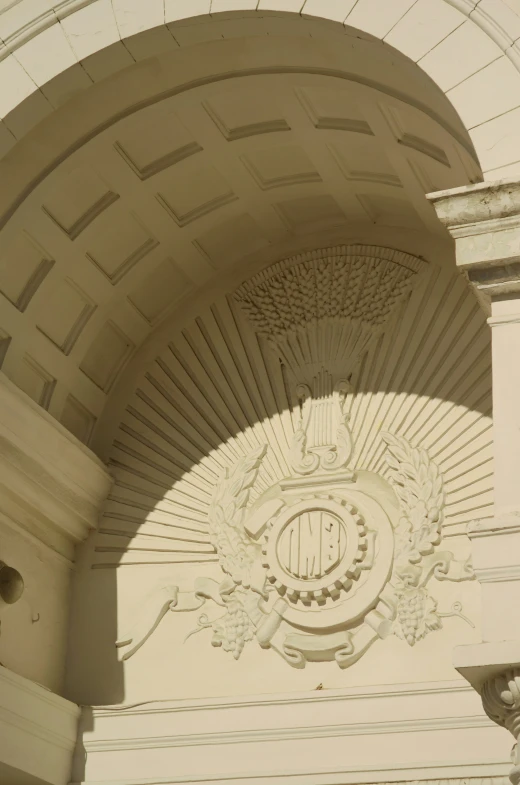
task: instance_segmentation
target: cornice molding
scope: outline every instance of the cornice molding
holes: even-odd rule
[[[479,583],[496,583],[514,581],[520,580],[520,566],[516,565],[508,565],[492,568],[479,568],[475,567],[475,574]]]
[[[129,754],[146,776],[135,780],[134,785],[157,782],[211,782],[234,783],[250,781],[281,785],[358,785],[364,783],[448,780],[459,777],[497,777],[507,773],[507,767],[495,753],[494,738],[499,731],[481,709],[479,698],[465,681],[454,681],[401,684],[269,695],[189,700],[161,700],[129,706],[85,708],[79,736],[78,755],[87,761],[86,768],[80,767],[72,781],[84,778],[84,785],[107,776],[106,771],[117,771],[116,785],[131,783],[138,773],[128,766]],[[368,765],[356,749],[395,749],[391,766],[375,754]],[[447,761],[442,749],[442,738],[457,746],[460,737],[466,752]],[[469,759],[468,737],[482,744],[480,756]],[[306,748],[307,767],[295,750]],[[421,751],[411,759],[409,753],[413,744]],[[243,763],[249,757],[251,765],[246,777]],[[175,773],[173,779],[165,778],[167,772]],[[440,746],[429,742],[432,738],[439,740]],[[277,752],[271,760],[274,744]]]
[[[486,182],[431,193],[426,196],[434,207],[439,219],[455,238],[505,228],[517,228],[520,223],[520,182],[515,178]]]
[[[513,179],[505,179],[490,183],[485,183],[433,193],[426,196],[434,207],[438,217],[456,242],[457,266],[467,275],[487,311],[490,298],[520,292],[520,254],[518,250],[520,231],[520,182]]]
[[[339,724],[299,727],[278,729],[262,728],[253,730],[216,732],[196,734],[151,736],[144,738],[131,737],[123,739],[84,741],[84,747],[87,753],[98,752],[117,752],[135,750],[216,745],[245,744],[262,742],[291,741],[318,739],[364,735],[442,731],[492,727],[492,721],[484,716],[469,716],[377,722]]]
[[[2,740],[1,761],[19,771],[33,776],[37,774],[42,777],[42,782],[65,782],[64,777],[70,766],[75,745],[80,708],[76,705],[41,686],[16,674],[4,667],[0,667],[0,736]]]
[[[219,697],[210,699],[180,700],[165,699],[134,704],[110,706],[92,706],[91,710],[94,717],[106,717],[123,715],[157,714],[243,708],[272,707],[288,705],[311,705],[327,703],[343,702],[351,700],[388,699],[399,697],[418,697],[441,694],[447,696],[462,693],[472,693],[472,688],[462,679],[450,681],[387,685],[370,687],[306,692],[308,693],[287,693],[272,695],[247,696],[242,698]]]
[[[56,421],[0,373],[0,527],[8,522],[11,526],[36,539],[67,559],[73,560],[75,545],[84,540],[90,531],[96,528],[101,509],[113,480],[99,459],[78,441]]]
[[[509,514],[482,520],[477,520],[468,524],[467,529],[467,533],[471,540],[484,537],[518,534],[520,531],[520,515],[516,513]]]
[[[119,780],[74,781],[69,785],[196,785],[243,785],[245,781],[262,785],[361,785],[427,785],[510,785],[506,772],[507,767],[500,763],[478,764],[468,761],[454,766],[447,764],[443,766],[433,765],[426,769],[406,764],[391,769],[379,766],[355,767],[346,767],[310,772],[280,770],[254,776],[249,772],[226,776],[216,774],[208,777],[193,776],[153,777]]]
[[[56,2],[52,8],[48,8],[20,26],[10,35],[3,39],[4,48],[0,49],[0,62],[19,48],[33,39],[38,35],[72,14],[94,3],[97,0],[61,0],[60,2]],[[23,5],[23,0],[17,2],[13,2],[3,10],[0,14],[10,11],[18,5]]]

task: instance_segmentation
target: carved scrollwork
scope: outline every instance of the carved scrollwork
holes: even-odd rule
[[[337,472],[333,479],[334,492],[330,491],[331,475],[325,472],[310,478],[285,479],[275,499],[269,492],[252,506],[249,501],[266,453],[265,445],[237,462],[222,478],[216,488],[210,514],[210,532],[224,576],[220,584],[206,578],[199,578],[192,593],[180,593],[176,586],[163,587],[154,613],[148,613],[146,622],[117,643],[125,649],[124,659],[138,649],[167,611],[195,610],[211,599],[222,612],[213,619],[203,613],[193,633],[212,628],[212,644],[239,658],[245,645],[255,640],[263,648],[273,649],[293,667],[302,668],[309,662],[333,660],[342,668],[352,666],[375,641],[394,634],[413,646],[430,632],[442,628],[442,617],[457,616],[466,620],[456,602],[450,612],[441,613],[425,585],[434,577],[440,580],[466,580],[474,576],[468,562],[458,563],[451,552],[436,550],[441,541],[444,500],[443,478],[425,450],[412,447],[405,439],[384,433],[390,477],[400,501],[401,519],[393,526],[382,504],[361,487],[354,473]]]
[[[520,669],[509,669],[484,683],[481,692],[483,707],[489,717],[497,724],[507,728],[513,735],[517,739],[520,734]]]
[[[302,668],[309,662],[332,661],[342,668],[350,667],[378,640],[393,634],[412,646],[432,631],[442,628],[442,618],[455,615],[471,624],[457,602],[450,611],[441,612],[429,589],[430,580],[468,580],[474,576],[469,562],[458,562],[450,551],[440,550],[446,498],[442,473],[425,449],[410,444],[404,437],[384,432],[376,437],[385,449],[386,470],[383,476],[355,469],[355,446],[351,420],[356,394],[344,368],[381,328],[421,267],[422,261],[387,249],[373,249],[368,256],[355,249],[334,249],[274,265],[240,288],[235,296],[257,332],[275,351],[277,360],[291,369],[292,379],[287,385],[288,419],[295,430],[285,455],[286,477],[267,470],[275,461],[266,443],[234,462],[216,484],[208,515],[209,537],[222,571],[221,583],[203,577],[196,580],[192,593],[179,591],[175,586],[162,587],[154,614],[152,605],[140,627],[117,643],[130,657],[167,611],[196,610],[210,600],[216,607],[216,617],[204,612],[192,634],[212,629],[212,643],[238,659],[246,645],[255,642],[262,648],[275,650],[291,667]]]
[[[516,742],[512,751],[511,758],[514,766],[510,773],[509,778],[513,785],[520,783],[520,752],[518,743],[520,735],[520,668],[509,668],[483,684],[481,690],[482,703],[485,711],[492,721],[503,727],[507,728],[514,737]]]

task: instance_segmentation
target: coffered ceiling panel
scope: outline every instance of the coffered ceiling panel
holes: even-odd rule
[[[128,295],[128,299],[145,319],[153,326],[167,310],[193,287],[190,281],[180,270],[172,258],[167,258],[148,276],[144,282]]]
[[[16,385],[26,393],[44,409],[48,409],[50,402],[56,383],[56,379],[51,376],[34,358],[25,353],[17,364],[12,377]]]
[[[95,310],[96,306],[84,292],[74,283],[68,279],[62,278],[56,281],[53,287],[49,286],[44,297],[40,296],[40,314],[37,318],[37,328],[53,342],[64,354],[68,355],[72,349],[77,339]]]
[[[43,209],[47,214],[66,234],[71,240],[75,240],[84,229],[108,207],[118,199],[118,194],[112,192],[107,184],[94,172],[81,168],[77,168],[59,178],[56,186],[42,205]]]
[[[105,392],[109,391],[120,369],[133,349],[132,343],[124,333],[112,322],[108,321],[99,332],[90,347],[81,364],[80,368],[89,378],[95,384]]]
[[[213,166],[205,166],[191,172],[189,178],[170,178],[157,196],[157,198],[180,228],[215,210],[238,199],[222,175]]]
[[[424,195],[426,191],[460,185],[480,178],[478,163],[450,126],[370,82],[370,86],[343,78],[294,72],[223,80],[158,100],[107,127],[66,158],[39,182],[1,232],[0,289],[2,299],[0,357],[6,374],[82,440],[89,441],[115,382],[138,347],[187,297],[240,264],[247,276],[246,259],[251,255],[273,261],[284,244],[297,250],[326,246],[332,233],[344,243],[361,231],[366,237],[374,227],[441,235],[443,231]]]
[[[158,112],[152,113],[144,109],[141,116],[131,125],[127,124],[118,136],[114,147],[142,181],[190,156],[201,151],[201,147],[172,111],[168,112],[165,116],[157,117]]]
[[[313,125],[318,129],[334,129],[370,135],[375,135],[365,115],[355,101],[343,90],[339,88],[306,88],[297,90],[296,93],[307,113]]]
[[[267,245],[268,241],[255,221],[249,214],[242,214],[226,221],[203,234],[198,237],[194,244],[209,260],[215,268],[224,267],[257,250]]]
[[[20,232],[14,239],[2,255],[0,262],[0,292],[20,311],[24,312],[30,301],[52,267],[54,262],[47,252],[36,243],[31,236],[24,232]]]
[[[240,88],[236,88],[225,91],[210,100],[204,101],[203,106],[227,141],[233,141],[239,139],[277,131],[289,131],[290,127],[283,115],[282,109],[277,104],[276,98],[271,97],[265,92],[259,93],[253,90]]]
[[[149,231],[135,215],[128,213],[122,205],[115,205],[109,212],[101,216],[95,226],[85,232],[85,239],[88,259],[115,285],[139,262],[157,245],[157,241],[151,236]]]
[[[277,210],[288,229],[296,233],[309,232],[331,229],[347,224],[347,218],[341,208],[332,196],[325,194],[298,198],[281,202],[276,205]]]
[[[262,190],[306,183],[322,182],[321,176],[302,147],[295,145],[280,145],[275,147],[263,148],[253,151],[249,155],[245,155],[240,159],[252,176],[257,184]]]
[[[383,149],[376,148],[371,138],[362,135],[345,134],[347,138],[339,140],[328,147],[336,163],[347,180],[379,183],[402,188],[402,184],[394,169],[390,163]]]

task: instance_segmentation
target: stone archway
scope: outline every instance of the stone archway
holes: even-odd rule
[[[43,13],[35,14],[31,0],[24,0],[7,8],[0,16],[0,78],[4,87],[0,104],[1,129],[0,148],[5,151],[51,111],[77,93],[135,63],[166,52],[221,38],[255,35],[323,36],[361,33],[392,46],[420,65],[449,97],[469,131],[483,168],[490,180],[513,173],[517,162],[515,139],[520,124],[517,95],[520,84],[518,42],[520,38],[520,18],[515,8],[504,0],[401,0],[390,5],[377,0],[268,0],[259,2],[202,0],[197,3],[179,0],[154,0],[145,4],[132,0],[49,3]]]
[[[86,710],[75,780],[181,781],[180,777],[292,777],[374,782],[368,763],[376,746],[395,779],[500,775],[504,754],[468,688],[452,684],[451,648],[478,635],[478,587],[468,562],[467,523],[474,515],[489,521],[492,515],[491,396],[489,337],[484,316],[454,267],[453,247],[424,195],[516,171],[519,16],[503,0],[259,0],[142,0],[60,2],[34,20],[34,3],[23,0],[0,13],[1,102],[0,289],[3,294],[0,352],[6,374],[41,407],[108,461],[115,481],[98,528],[80,552],[69,639],[67,695],[84,704],[132,702],[132,706]],[[213,696],[230,695],[228,731],[215,732]],[[329,710],[337,699],[355,721],[311,717],[319,703]],[[282,771],[272,767],[266,745],[283,739],[289,743]],[[215,601],[202,618],[165,611],[198,610],[203,599]],[[295,695],[320,689],[324,680],[333,702]],[[150,594],[154,613],[141,626],[137,611]],[[252,726],[240,728],[239,705],[251,710]],[[250,700],[259,689],[286,697]],[[209,633],[226,654],[202,645]],[[195,744],[212,748],[205,756],[192,755]],[[250,744],[246,776],[239,757]],[[53,652],[35,650],[32,655],[51,661]],[[65,607],[68,587],[56,599]]]
[[[222,39],[173,51],[124,69],[77,95],[46,118],[4,158],[0,207],[3,247],[0,275],[0,288],[7,297],[4,322],[5,373],[82,440],[104,451],[120,414],[106,405],[124,406],[116,387],[125,395],[134,385],[127,379],[116,385],[134,352],[156,333],[159,323],[211,280],[213,287],[245,258],[252,269],[305,250],[356,241],[427,254],[433,242],[443,244],[443,231],[424,193],[477,181],[483,176],[467,131],[445,96],[411,60],[372,40],[327,32],[325,37],[304,39],[292,35],[265,37]],[[284,20],[286,33],[304,21],[297,17]],[[262,29],[262,19],[252,18],[254,29]],[[432,236],[425,248],[418,236]],[[18,259],[14,281],[12,259]],[[95,427],[100,438],[90,441]]]

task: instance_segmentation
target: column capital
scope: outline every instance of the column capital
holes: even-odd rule
[[[432,193],[427,196],[435,209],[438,217],[456,241],[457,266],[467,274],[469,280],[481,297],[488,301],[495,296],[520,292],[520,181],[509,179],[495,181]]]
[[[483,684],[481,692],[482,703],[485,711],[491,720],[510,731],[516,741],[512,753],[512,759],[514,766],[510,773],[510,779],[513,785],[520,785],[520,760],[519,747],[520,725],[520,668],[516,667],[502,672]]]
[[[488,680],[482,685],[481,696],[484,709],[486,713],[495,723],[506,728],[517,738],[520,733],[520,667],[508,669]]]

